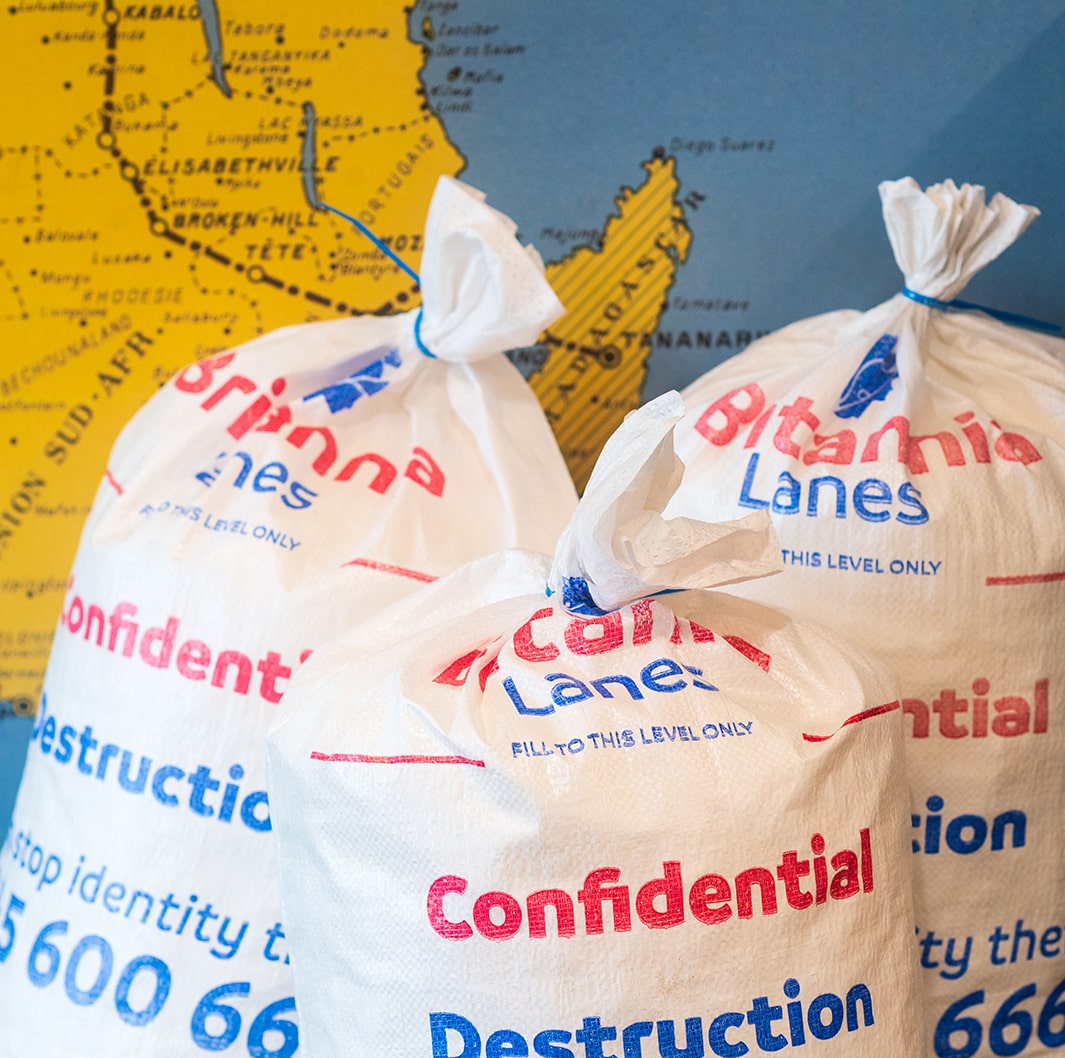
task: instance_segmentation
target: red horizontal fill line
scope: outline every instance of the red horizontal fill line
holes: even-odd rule
[[[891,702],[865,710],[846,719],[837,731],[827,735],[814,735],[803,733],[803,739],[808,742],[823,742],[831,738],[846,726],[888,713],[900,708],[900,702],[896,700]]]
[[[435,576],[406,568],[362,558],[357,558],[342,564],[342,566],[359,566],[428,583],[437,580]]]
[[[332,762],[391,764],[459,764],[485,768],[486,764],[484,760],[477,760],[456,755],[440,756],[412,755],[378,756],[362,754],[327,754],[316,751],[312,751],[309,757],[313,760]]]
[[[1050,573],[1012,576],[986,577],[985,586],[1030,584],[1041,583],[1047,583],[1065,580],[1065,571]]]
[[[112,475],[109,469],[105,469],[105,477],[107,481],[115,490],[119,495],[123,495],[124,490]]]

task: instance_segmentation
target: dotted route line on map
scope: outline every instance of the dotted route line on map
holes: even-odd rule
[[[360,309],[312,290],[304,289],[268,272],[258,264],[247,265],[197,239],[190,239],[171,228],[165,217],[161,216],[137,165],[121,153],[112,126],[114,105],[117,28],[121,18],[113,0],[106,0],[103,14],[107,51],[105,58],[104,91],[105,100],[101,109],[101,130],[96,137],[97,146],[109,154],[118,166],[119,175],[131,186],[149,222],[149,233],[231,269],[253,284],[267,286],[344,315],[387,315],[397,311],[391,299],[370,310]],[[410,295],[404,292],[396,296],[396,301],[405,302]],[[412,295],[420,292],[420,287],[416,283],[409,288]],[[265,96],[279,105],[286,101],[274,96]],[[183,97],[191,96],[193,89],[187,89]],[[255,93],[245,92],[251,98]]]
[[[67,178],[77,177],[83,180],[92,177],[99,176],[103,170],[113,168],[112,162],[104,162],[95,168],[84,173],[76,173],[71,169],[67,168],[51,147],[31,143],[13,147],[0,145],[0,160],[9,154],[29,154],[32,149],[34,153],[34,165],[39,173],[39,159],[43,158],[50,162]],[[35,174],[34,179],[39,179]]]
[[[199,274],[199,266],[202,259],[197,257],[192,260],[189,269],[192,280],[201,294],[205,296],[223,296],[238,297],[247,303],[255,317],[256,331],[259,335],[263,333],[262,316],[258,303],[247,293],[232,288],[224,289],[220,287],[213,289],[207,286],[207,281]],[[225,326],[221,332],[225,335],[230,335],[231,327]]]
[[[0,259],[0,269],[2,269],[8,285],[18,304],[19,312],[15,313],[8,313],[0,318],[5,322],[16,320],[27,320],[29,317],[18,281],[4,261]]]

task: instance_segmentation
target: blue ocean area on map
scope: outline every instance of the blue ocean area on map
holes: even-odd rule
[[[978,184],[1040,208],[1043,215],[1010,251],[966,288],[966,299],[1061,323],[1065,268],[1065,187],[1061,129],[1065,110],[1065,2],[1038,0],[1021,6],[942,3],[788,5],[772,0],[663,0],[657,3],[559,5],[551,18],[542,4],[517,4],[504,0],[420,0],[412,13],[411,36],[418,41],[427,14],[438,32],[423,78],[430,89],[466,77],[461,47],[475,37],[440,34],[443,23],[483,26],[493,47],[524,46],[518,55],[478,56],[466,62],[472,75],[494,68],[504,78],[476,83],[469,111],[438,109],[453,142],[469,160],[463,178],[487,191],[493,204],[518,219],[522,235],[552,261],[580,242],[552,235],[599,229],[620,183],[636,187],[644,176],[638,164],[659,146],[676,159],[682,201],[695,192],[697,208],[685,207],[693,238],[688,260],[680,269],[655,340],[644,398],[687,383],[736,350],[736,332],[761,333],[818,313],[842,308],[867,309],[897,293],[902,281],[883,230],[877,184],[910,175],[923,185],[948,179]],[[457,54],[439,53],[448,40],[460,42]]]
[[[16,792],[32,730],[33,719],[3,715],[0,719],[0,836],[5,831],[13,808]]]

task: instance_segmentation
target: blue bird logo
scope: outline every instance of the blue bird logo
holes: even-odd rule
[[[839,418],[856,418],[861,416],[873,401],[885,399],[898,375],[895,348],[898,340],[896,336],[885,334],[872,346],[847,384],[834,410]]]
[[[398,369],[402,363],[398,349],[392,348],[382,357],[373,361],[349,375],[344,380],[307,394],[302,400],[307,401],[320,396],[325,398],[331,413],[336,413],[352,407],[360,398],[372,396],[387,388],[389,381],[384,375],[386,368]]]

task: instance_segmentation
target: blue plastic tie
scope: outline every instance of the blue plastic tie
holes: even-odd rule
[[[352,224],[365,236],[386,256],[391,260],[415,281],[420,284],[420,279],[417,273],[398,256],[365,225],[357,219],[325,203],[319,203],[320,207],[339,216]]]
[[[1012,325],[1053,334],[1060,334],[1063,330],[1063,326],[1022,315],[999,310],[957,299],[948,302],[920,294],[905,286],[900,290],[904,296],[917,303],[943,311],[953,309],[965,311],[980,311],[1002,322]]]
[[[356,218],[325,203],[319,202],[320,207],[350,222],[362,234],[372,242],[374,246],[416,282],[420,285],[420,278],[418,274],[364,224]],[[422,312],[420,308],[414,322],[414,336],[418,349],[425,355],[436,360],[436,355],[430,351],[421,338]]]
[[[414,321],[414,335],[415,341],[420,351],[428,357],[436,359],[437,357],[424,343],[421,337],[421,326],[423,315],[420,307]]]
[[[602,609],[595,603],[586,579],[581,577],[564,577],[562,585],[562,598],[563,608],[568,612],[588,617],[603,616],[613,611]],[[677,588],[673,589],[663,589],[643,598],[654,598],[665,595],[679,593],[690,589]],[[550,598],[557,593],[549,585],[545,585],[545,596]]]

